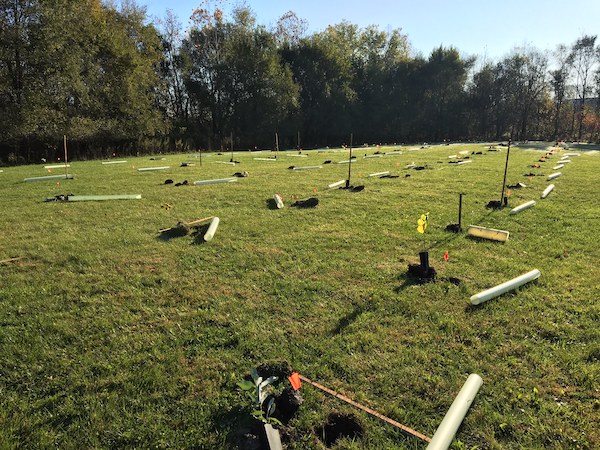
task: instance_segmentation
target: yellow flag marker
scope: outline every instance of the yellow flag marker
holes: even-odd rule
[[[429,212],[421,215],[420,219],[418,219],[418,224],[417,231],[423,235],[427,227],[427,221]]]

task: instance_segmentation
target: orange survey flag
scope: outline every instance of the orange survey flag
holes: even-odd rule
[[[449,257],[449,254],[447,250],[444,255],[444,260],[447,261],[448,261]]]
[[[294,390],[296,390],[300,389],[301,385],[301,383],[298,372],[293,372],[291,376],[288,377],[289,380]]]

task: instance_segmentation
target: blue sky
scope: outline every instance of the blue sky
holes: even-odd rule
[[[414,51],[427,56],[432,50],[440,45],[457,47],[464,55],[486,56],[490,60],[498,60],[516,47],[530,44],[541,50],[554,50],[558,44],[570,44],[584,34],[600,34],[600,0],[382,0],[350,0],[338,1],[316,0],[246,0],[245,4],[253,10],[259,23],[267,26],[275,24],[278,18],[291,9],[300,17],[308,21],[310,32],[323,30],[327,25],[339,23],[344,19],[362,27],[375,23],[382,30],[401,28],[403,33],[407,34]],[[179,17],[185,29],[191,12],[200,5],[200,0],[137,0],[138,4],[147,6],[148,15],[162,17],[167,9],[171,9]],[[225,10],[238,2],[224,0]]]

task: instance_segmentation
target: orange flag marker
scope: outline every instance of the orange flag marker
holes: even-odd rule
[[[447,262],[449,258],[449,254],[447,250],[444,255],[444,260]]]
[[[300,389],[301,385],[301,382],[300,377],[298,372],[293,372],[291,376],[288,377],[289,380],[294,390],[296,390]]]

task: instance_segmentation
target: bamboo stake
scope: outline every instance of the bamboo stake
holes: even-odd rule
[[[404,425],[377,412],[352,400],[345,396],[323,386],[309,379],[302,375],[298,375],[300,379],[325,392],[366,412],[371,415],[380,419],[394,426],[411,435],[419,438],[427,442],[431,442],[431,438]]]
[[[1,260],[0,259],[0,264],[9,263],[7,262],[12,262],[24,259],[27,257],[23,256],[19,256],[21,257],[17,257]]]
[[[195,225],[212,220],[215,216],[212,216],[208,217],[194,220],[190,222],[181,222],[186,226],[191,226]],[[162,233],[171,230],[177,227],[171,227],[164,229],[160,229],[159,232]]]

